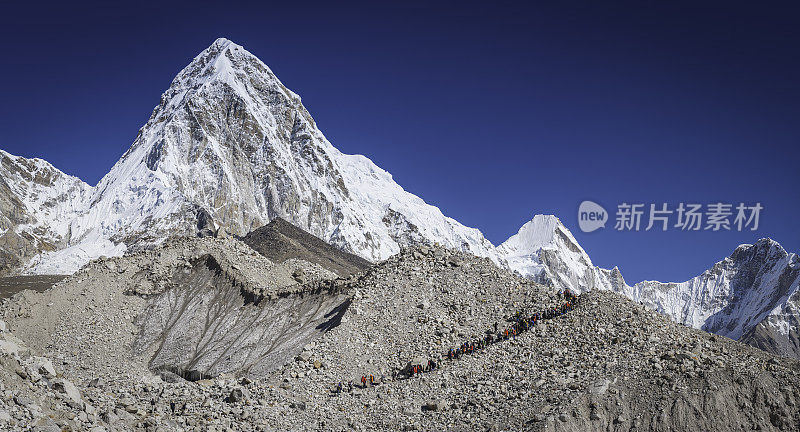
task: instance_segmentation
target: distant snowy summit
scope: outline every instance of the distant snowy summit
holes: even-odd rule
[[[677,322],[742,341],[777,354],[800,358],[800,260],[797,254],[787,253],[781,245],[770,239],[762,239],[751,245],[741,245],[729,256],[695,278],[681,283],[641,282],[632,287],[624,286],[621,292],[629,297],[670,316]]]
[[[363,156],[342,154],[324,137],[298,95],[285,87],[266,65],[243,48],[226,39],[217,39],[176,76],[130,148],[94,188],[38,159],[27,159],[0,152],[0,272],[71,273],[92,259],[157,244],[172,235],[207,235],[222,231],[241,236],[280,217],[339,248],[373,261],[383,260],[408,245],[437,242],[445,246],[489,258],[524,275],[559,288],[613,290],[649,304],[679,321],[735,337],[779,338],[781,349],[797,352],[797,259],[776,246],[786,256],[755,254],[751,260],[733,259],[721,280],[713,273],[679,284],[642,283],[629,287],[618,270],[597,268],[566,227],[554,216],[537,215],[497,248],[478,230],[462,225],[396,184],[391,175]],[[742,300],[752,290],[760,300]],[[764,276],[749,284],[751,274]],[[736,256],[748,255],[737,248]],[[784,275],[773,280],[772,273]]]
[[[762,239],[751,245],[741,245],[729,256],[694,278],[680,283],[667,283],[646,280],[629,287],[618,268],[606,269],[594,266],[589,257],[565,226],[554,216],[537,215],[514,235],[496,249],[511,268],[528,277],[561,289],[568,288],[579,292],[594,289],[615,291],[671,317],[676,322],[741,341],[780,355],[800,358],[800,259],[797,254],[787,252],[774,240]]]

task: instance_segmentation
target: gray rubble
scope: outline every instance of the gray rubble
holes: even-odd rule
[[[450,348],[506,326],[517,312],[542,310],[560,304],[559,293],[496,267],[491,261],[436,246],[412,248],[347,279],[296,281],[295,268],[259,264],[264,257],[246,253],[234,260],[240,245],[229,239],[194,239],[165,245],[168,250],[144,252],[135,272],[129,257],[98,261],[44,294],[24,292],[3,303],[0,309],[10,331],[2,333],[2,399],[0,422],[41,428],[68,427],[74,430],[266,430],[539,430],[556,431],[611,430],[796,430],[800,424],[800,364],[719,336],[682,326],[615,293],[594,291],[582,295],[578,307],[567,314],[538,324],[530,331],[452,362],[442,359]],[[251,339],[265,313],[282,317],[281,331],[270,331],[244,343],[232,343],[222,336],[205,340],[232,348],[231,355],[197,356],[228,367],[179,370],[153,367],[161,344],[137,342],[142,334],[161,334],[180,342],[182,334],[145,330],[187,312],[238,331],[235,341]],[[280,345],[282,338],[286,348],[255,373],[243,353],[268,358],[269,352],[242,348]],[[399,370],[426,359],[437,359],[442,367],[409,379],[397,376]],[[322,311],[339,303],[337,322],[329,323],[304,307],[316,303]],[[143,268],[151,268],[146,285],[133,276]],[[376,385],[359,386],[362,375],[375,375]],[[189,381],[185,371],[198,372]]]

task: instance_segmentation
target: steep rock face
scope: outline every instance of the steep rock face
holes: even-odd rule
[[[0,275],[11,273],[31,257],[43,251],[55,250],[69,245],[73,239],[67,222],[84,209],[92,187],[77,178],[65,174],[41,159],[28,159],[12,155],[0,149]]]

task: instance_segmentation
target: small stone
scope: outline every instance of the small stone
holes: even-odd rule
[[[224,401],[228,403],[237,403],[243,400],[244,399],[244,395],[242,390],[238,388],[234,388],[230,393],[225,399]]]
[[[132,421],[136,419],[134,415],[130,413],[125,410],[116,409],[115,408],[114,413],[117,417],[119,419],[123,421]]]
[[[55,378],[57,375],[52,363],[48,358],[39,357],[34,359],[33,365],[36,371],[42,376],[48,378]]]
[[[32,431],[37,432],[61,432],[61,428],[49,417],[42,417],[37,419],[32,430]]]
[[[421,411],[438,411],[442,410],[441,403],[437,401],[431,401],[422,405],[421,409],[423,410]]]
[[[81,403],[81,395],[76,386],[69,381],[64,379],[56,379],[52,385],[53,389],[67,396],[71,400],[76,403]]]
[[[8,356],[12,356],[17,355],[24,350],[20,345],[15,342],[7,340],[0,340],[0,353]]]
[[[94,406],[88,403],[84,403],[84,405],[83,409],[86,414],[91,415],[96,415],[98,411]]]
[[[180,376],[170,371],[166,370],[161,370],[157,372],[159,377],[163,381],[167,383],[179,383],[185,381]],[[94,386],[95,387],[99,387],[103,384],[96,378],[90,383],[90,387]],[[99,381],[94,385],[92,384],[95,380]]]
[[[304,270],[302,269],[296,269],[292,274],[292,276],[297,282],[302,284],[303,283],[307,282],[308,278],[307,278]]]
[[[14,400],[16,404],[21,406],[28,407],[32,405],[34,405],[34,401],[26,396],[18,395],[14,397]]]
[[[596,395],[601,395],[605,394],[608,390],[609,386],[612,382],[608,379],[602,379],[595,381],[592,385],[590,389],[590,393]]]
[[[105,412],[101,413],[100,418],[103,422],[110,424],[117,422],[120,418],[112,411],[103,411]]]
[[[215,236],[215,237],[220,238],[227,238],[228,236],[227,232],[225,228],[226,227],[221,227],[216,231]]]

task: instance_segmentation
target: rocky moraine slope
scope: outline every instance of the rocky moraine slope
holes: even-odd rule
[[[566,302],[557,289],[533,282],[496,265],[492,260],[435,245],[407,249],[361,272],[339,276],[318,264],[287,254],[283,263],[274,262],[233,238],[173,238],[159,247],[122,257],[97,260],[44,293],[26,291],[2,302],[0,344],[0,424],[19,429],[35,427],[82,430],[448,430],[795,430],[800,424],[800,363],[763,352],[733,340],[683,326],[618,294],[596,290],[581,295],[574,309],[550,319],[540,320],[530,329],[450,361],[448,350],[508,330],[517,317],[550,310]],[[402,371],[432,359],[438,367],[410,378]],[[299,236],[293,251],[315,250]],[[373,375],[376,382],[361,387],[361,377]],[[308,280],[298,282],[298,268]]]

